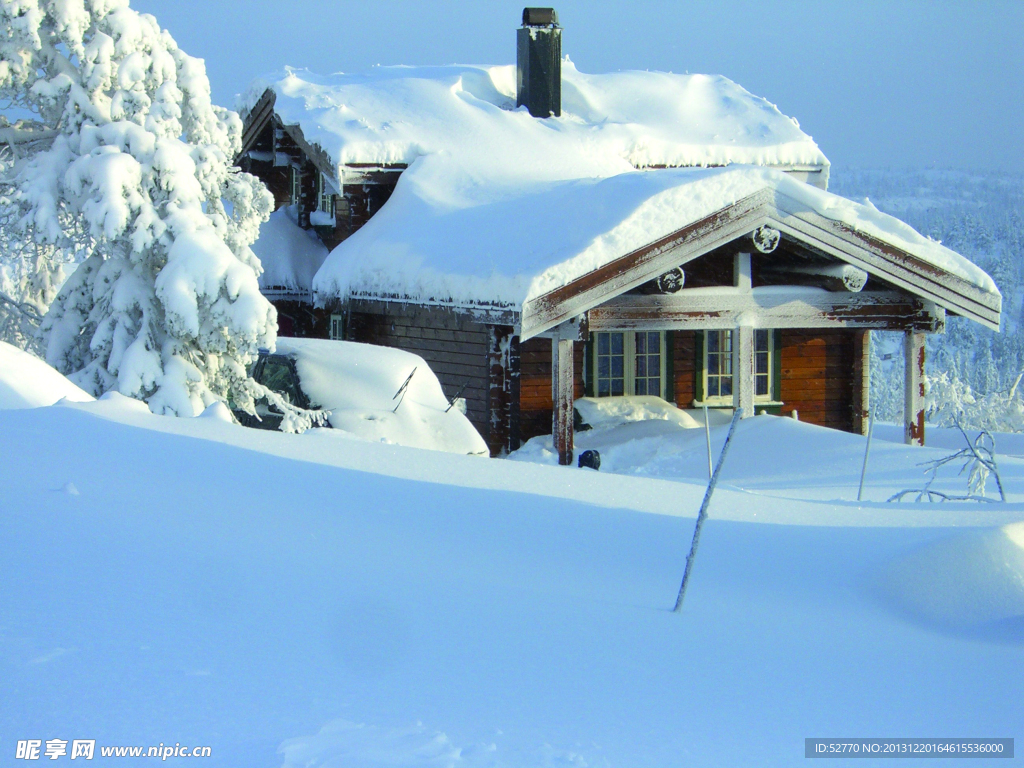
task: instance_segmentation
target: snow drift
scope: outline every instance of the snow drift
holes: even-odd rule
[[[52,405],[63,398],[81,402],[93,401],[93,397],[74,384],[53,368],[37,358],[4,342],[0,342],[0,409],[21,409]]]

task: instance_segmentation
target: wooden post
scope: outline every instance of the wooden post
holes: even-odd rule
[[[742,412],[744,418],[754,415],[754,334],[752,326],[742,326],[734,330],[733,370],[734,374],[734,407]]]
[[[519,448],[519,378],[520,374],[519,339],[511,326],[489,326],[488,370],[489,374],[489,410],[488,443],[492,457],[511,452]]]
[[[925,441],[924,418],[925,420],[924,406],[925,385],[924,381],[925,363],[925,334],[908,331],[905,335],[904,343],[905,361],[905,383],[904,416],[905,427],[904,442],[909,445],[923,446]]]
[[[853,432],[867,435],[870,418],[870,331],[865,329],[854,330],[854,358],[853,425]]]
[[[554,446],[558,453],[560,465],[570,465],[573,460],[573,424],[574,378],[573,339],[556,337],[552,341],[552,389],[553,411],[553,436]]]

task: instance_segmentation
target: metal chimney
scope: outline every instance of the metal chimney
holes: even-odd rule
[[[561,115],[561,28],[558,24],[557,14],[553,8],[524,8],[522,26],[517,32],[517,107],[526,105],[532,116],[542,118]]]

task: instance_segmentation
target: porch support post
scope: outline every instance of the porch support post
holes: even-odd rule
[[[870,362],[871,354],[870,350],[871,340],[870,331],[865,329],[854,330],[854,374],[853,411],[853,429],[855,433],[867,435],[870,417]]]
[[[734,340],[733,365],[735,386],[734,393],[734,408],[742,409],[742,419],[754,415],[754,331],[750,325],[741,326],[734,330]]]
[[[552,339],[553,440],[555,449],[558,453],[560,465],[571,465],[573,458],[573,428],[574,380],[573,340],[559,337]]]
[[[904,342],[905,363],[904,434],[904,444],[923,446],[925,441],[924,420],[924,402],[925,386],[924,382],[925,360],[925,334],[906,331]]]

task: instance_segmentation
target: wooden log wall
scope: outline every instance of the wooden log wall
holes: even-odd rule
[[[696,377],[696,331],[676,331],[671,334],[673,346],[673,380],[674,402],[679,408],[691,408],[697,394]]]
[[[547,338],[534,338],[520,344],[520,375],[519,380],[520,394],[519,427],[521,443],[539,435],[550,435],[552,431],[552,391],[551,340]],[[574,398],[584,397],[583,372],[584,343],[578,341],[574,346]]]
[[[273,300],[272,302],[278,313],[278,335],[284,337],[328,338],[330,330],[330,312],[322,308],[313,307],[308,302],[296,300]]]
[[[488,326],[474,322],[465,315],[440,308],[372,302],[364,302],[362,306],[350,312],[346,335],[349,340],[399,348],[421,356],[429,365],[440,381],[445,395],[451,397],[466,383],[462,396],[467,400],[467,416],[483,437],[488,440],[490,416],[489,401],[490,379],[489,375],[490,331]]]
[[[823,426],[849,431],[854,430],[855,360],[854,331],[842,329],[783,329],[782,334],[781,365],[781,383],[782,415],[789,415],[796,409],[800,420]]]

